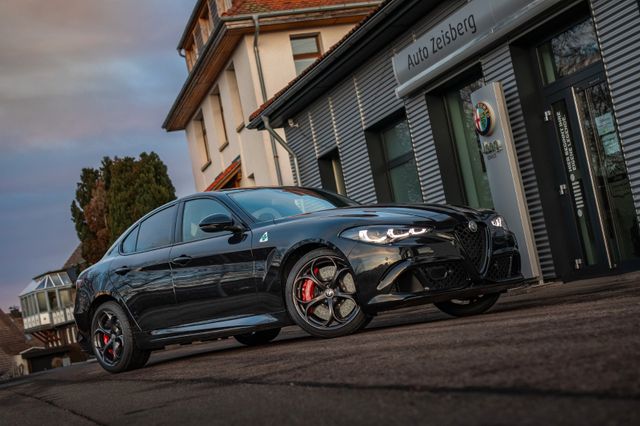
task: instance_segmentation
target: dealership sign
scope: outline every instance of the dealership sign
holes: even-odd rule
[[[475,126],[477,133],[481,136],[489,136],[492,134],[495,121],[491,106],[485,102],[478,102],[475,107],[474,112],[474,120]]]
[[[501,84],[497,82],[489,83],[471,94],[471,99],[474,106],[473,116],[486,168],[486,176],[490,187],[493,203],[496,210],[505,217],[510,228],[516,235],[522,259],[522,273],[527,278],[537,278],[541,276],[539,261],[533,239],[533,232],[525,198],[523,185],[515,150],[515,146],[504,96],[504,91]]]
[[[399,97],[405,96],[429,82],[433,78],[459,64],[549,7],[561,0],[470,0],[467,4],[434,26],[426,33],[416,38],[414,42],[393,56],[393,67],[398,84],[397,93]]]

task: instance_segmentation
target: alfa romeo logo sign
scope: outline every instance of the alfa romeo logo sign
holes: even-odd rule
[[[478,102],[474,109],[474,121],[477,133],[482,136],[490,136],[493,132],[494,124],[494,117],[493,112],[491,108],[487,103],[483,102]]]

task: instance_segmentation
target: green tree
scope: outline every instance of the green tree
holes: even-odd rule
[[[76,197],[71,206],[71,211],[72,221],[74,222],[77,235],[82,244],[83,248],[82,253],[84,258],[90,263],[95,263],[97,260],[87,249],[96,245],[97,236],[90,228],[85,218],[84,211],[91,201],[93,195],[93,191],[97,184],[100,177],[100,171],[92,168],[84,168],[81,173],[80,180],[77,184],[76,189]]]
[[[71,213],[78,237],[82,243],[82,254],[89,264],[97,262],[113,242],[132,224],[142,216],[155,208],[175,199],[175,189],[168,175],[166,166],[155,152],[141,154],[139,160],[131,157],[117,158],[104,157],[100,169],[83,169],[76,190],[76,197],[71,206]]]

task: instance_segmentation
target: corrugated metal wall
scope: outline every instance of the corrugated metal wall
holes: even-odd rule
[[[406,112],[412,138],[419,178],[422,189],[423,200],[427,203],[445,203],[446,199],[434,142],[426,101],[425,93],[421,93],[407,100],[405,104]]]
[[[636,210],[640,219],[640,48],[640,8],[638,0],[592,0],[591,5],[613,103],[632,188]]]
[[[376,198],[365,135],[365,130],[380,120],[400,110],[405,110],[413,141],[417,167],[425,202],[440,203],[446,202],[424,91],[418,92],[408,99],[400,100],[395,96],[396,81],[393,72],[391,59],[394,52],[410,43],[413,39],[466,1],[445,2],[427,18],[408,31],[391,46],[362,65],[356,72],[325,96],[313,103],[307,110],[296,117],[298,127],[286,128],[287,140],[299,157],[303,185],[314,186],[320,184],[317,157],[338,146],[340,153],[348,196],[360,202],[375,202]],[[486,81],[501,81],[504,85],[526,196],[544,276],[548,278],[555,275],[549,243],[527,138],[510,55],[506,45],[481,60]]]
[[[528,209],[543,276],[550,279],[556,275],[541,201],[528,139],[512,61],[509,46],[503,45],[481,59],[483,74],[486,82],[501,82],[503,87],[514,139],[514,143],[518,159]]]

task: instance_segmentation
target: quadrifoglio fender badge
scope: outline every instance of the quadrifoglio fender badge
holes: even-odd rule
[[[268,232],[265,232],[261,237],[259,241],[261,243],[268,242],[269,238]]]

